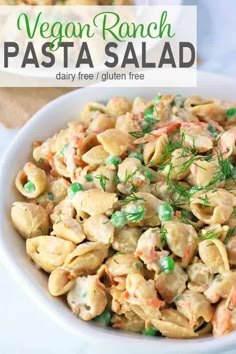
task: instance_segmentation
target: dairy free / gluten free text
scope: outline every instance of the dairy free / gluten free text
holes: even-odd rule
[[[122,21],[120,15],[112,11],[104,11],[97,14],[92,18],[91,23],[72,22],[64,23],[58,21],[51,23],[43,20],[43,13],[41,12],[37,15],[36,19],[29,18],[29,16],[25,13],[20,14],[17,20],[17,30],[25,30],[28,38],[33,39],[36,35],[40,35],[43,39],[51,39],[52,47],[54,50],[58,49],[64,38],[74,39],[78,39],[92,38],[99,33],[103,40],[113,39],[119,42],[123,42],[129,38],[141,38],[161,39],[165,36],[171,38],[175,36],[175,32],[172,30],[172,26],[168,21],[168,15],[167,11],[163,11],[157,21],[146,24]]]

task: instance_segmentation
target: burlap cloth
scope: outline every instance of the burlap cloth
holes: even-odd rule
[[[72,89],[66,88],[0,88],[0,123],[9,128],[19,128],[36,112],[50,101],[56,98],[65,93],[69,92]]]

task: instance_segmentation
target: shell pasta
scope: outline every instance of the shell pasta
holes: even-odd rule
[[[106,104],[89,102],[80,113],[78,119],[45,141],[34,142],[31,161],[25,163],[16,176],[15,185],[19,193],[19,200],[12,204],[11,216],[14,227],[26,242],[26,253],[34,264],[47,274],[50,295],[64,297],[75,316],[86,321],[92,321],[101,326],[108,326],[121,330],[131,331],[150,336],[165,336],[171,338],[194,338],[211,334],[219,337],[236,329],[236,104],[215,99],[204,99],[198,96],[184,97],[180,95],[158,95],[149,101],[138,97],[132,101],[125,97],[113,97]]]

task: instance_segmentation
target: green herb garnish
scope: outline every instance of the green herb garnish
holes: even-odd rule
[[[224,242],[226,245],[234,234],[236,230],[236,226],[235,226],[231,229],[229,229],[226,235],[226,237]]]
[[[157,119],[154,116],[154,109],[152,108],[148,108],[144,113],[144,119],[147,123],[152,125],[156,123],[157,123]]]
[[[146,200],[144,198],[138,197],[134,194],[136,193],[133,193],[128,196],[126,197],[125,198],[122,202],[122,204],[126,205],[127,204],[132,202],[136,202],[140,201],[142,202],[146,202]]]
[[[212,239],[217,239],[218,237],[216,233],[212,231],[207,231],[207,232],[200,236],[199,239],[200,241]]]
[[[134,223],[136,223],[142,220],[145,214],[145,210],[144,206],[137,204],[135,204],[126,209],[125,213],[128,221]]]
[[[95,176],[95,179],[99,180],[100,185],[104,192],[105,190],[106,192],[106,182],[109,181],[109,178],[104,175],[99,175]]]

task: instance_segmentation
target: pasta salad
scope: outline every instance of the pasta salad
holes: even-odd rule
[[[17,201],[12,204],[11,215],[15,228],[26,241],[26,253],[36,266],[48,274],[48,288],[51,295],[63,297],[75,315],[86,321],[93,321],[100,325],[141,333],[150,336],[164,336],[172,338],[193,338],[212,333],[216,336],[224,335],[236,329],[236,143],[236,106],[232,103],[195,96],[159,95],[150,101],[137,97],[132,102],[125,97],[113,97],[105,104],[91,102],[86,105],[76,120],[47,140],[34,142],[32,161],[27,162],[17,174],[15,184],[24,201]]]

